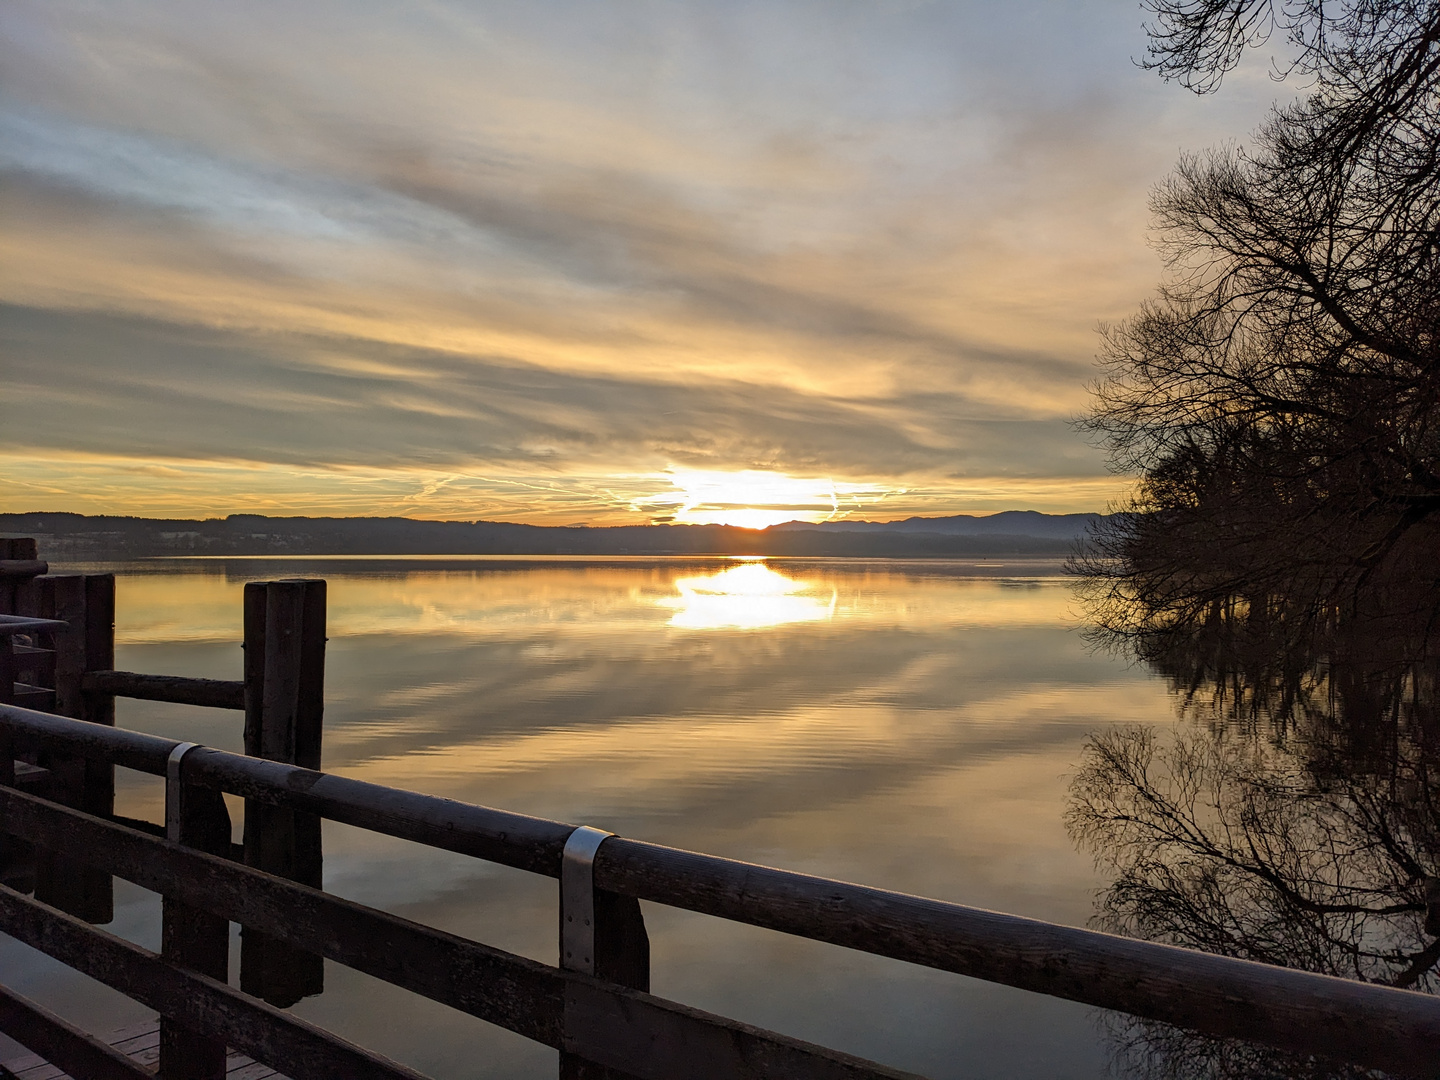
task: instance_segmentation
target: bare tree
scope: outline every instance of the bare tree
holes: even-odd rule
[[[1396,560],[1411,560],[1440,536],[1431,523],[1440,505],[1440,2],[1302,0],[1289,6],[1253,0],[1154,0],[1150,66],[1201,91],[1214,90],[1245,48],[1280,27],[1288,34],[1294,57],[1285,75],[1308,80],[1308,96],[1272,113],[1248,146],[1188,156],[1154,195],[1153,206],[1169,275],[1156,298],[1104,336],[1104,375],[1085,423],[1110,450],[1115,468],[1142,476],[1134,501],[1083,565],[1101,594],[1193,596],[1202,607],[1239,588],[1309,586],[1319,602],[1332,602]]]

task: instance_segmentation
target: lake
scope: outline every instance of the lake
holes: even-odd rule
[[[117,668],[156,673],[238,679],[243,582],[306,575],[330,582],[324,766],[328,772],[606,829],[631,837],[1076,925],[1086,925],[1107,880],[1065,832],[1068,787],[1087,736],[1114,725],[1174,725],[1175,703],[1166,683],[1147,668],[1086,647],[1069,584],[1056,565],[1012,563],[497,558],[168,560],[106,566],[117,571]],[[654,993],[933,1077],[1104,1077],[1109,1051],[1094,1009],[648,904]],[[553,964],[555,958],[555,882],[326,822],[325,887],[338,894]],[[327,965],[325,994],[298,1004],[296,1013],[437,1077],[554,1077],[553,1051],[335,965]],[[9,940],[0,938],[0,967],[13,987],[100,1032],[146,1018],[142,1008]],[[240,751],[239,713],[120,700],[120,725]],[[158,949],[159,898],[117,881],[115,933]],[[164,800],[159,780],[119,771],[116,810],[159,821]]]

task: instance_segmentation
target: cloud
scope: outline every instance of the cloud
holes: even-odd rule
[[[101,461],[236,462],[264,470],[388,470],[425,501],[448,497],[434,478],[456,470],[604,487],[604,477],[662,476],[666,467],[775,470],[911,490],[990,491],[998,479],[1114,485],[1065,421],[1084,405],[1096,321],[1122,316],[1147,292],[1159,266],[1144,245],[1144,194],[1185,139],[1253,120],[1263,87],[1210,112],[1128,65],[1141,46],[1129,0],[1078,5],[828,3],[398,4],[372,10],[324,2],[213,6],[118,2],[103,6],[16,2],[0,27],[0,279],[4,445]],[[62,465],[34,482],[65,491]]]
[[[129,456],[182,459],[202,445],[208,458],[274,465],[455,468],[522,467],[593,472],[638,465],[661,471],[667,463],[713,466],[786,467],[848,475],[1024,474],[1025,449],[1047,441],[1060,453],[1073,441],[1064,422],[972,416],[964,399],[951,393],[880,399],[831,398],[731,379],[665,380],[633,375],[559,372],[510,357],[474,356],[358,340],[182,326],[137,317],[12,307],[0,308],[0,341],[7,359],[2,446],[12,450],[110,452],[122,442]]]

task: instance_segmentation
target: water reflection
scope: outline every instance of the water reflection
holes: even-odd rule
[[[1280,596],[1254,594],[1207,606],[1201,615],[1129,636],[1129,643],[1170,685],[1180,720],[1170,732],[1118,728],[1091,737],[1072,785],[1066,824],[1112,879],[1100,900],[1097,923],[1111,931],[1254,960],[1433,993],[1440,990],[1440,655],[1432,635],[1438,598],[1412,586],[1390,599],[1372,594],[1336,609]],[[1158,1023],[1111,1019],[1107,1022],[1121,1071],[1141,1077],[1346,1077],[1371,1073],[1206,1037]]]
[[[246,577],[324,576],[331,582],[324,767],[335,773],[614,830],[629,836],[1070,923],[1086,919],[1099,878],[1061,826],[1066,774],[1097,717],[1139,721],[1168,713],[1164,683],[1143,669],[1089,654],[1073,632],[1068,586],[1054,577],[957,565],[731,560],[349,562],[186,563],[168,573],[123,573],[119,581],[118,667],[229,679],[240,673],[241,584]],[[657,991],[670,998],[937,1078],[1100,1080],[1105,1054],[1083,1007],[660,907],[647,909]],[[467,858],[337,826],[325,832],[327,889],[544,962],[554,962],[555,883]],[[323,995],[300,1002],[295,1012],[442,1080],[554,1077],[553,1055],[458,1014],[331,965]],[[142,1017],[81,998],[77,980],[0,939],[0,969],[17,989],[103,1031]],[[238,750],[239,714],[122,700],[121,725]],[[120,890],[115,930],[152,947],[158,944],[158,905],[150,894]],[[120,812],[160,820],[164,787],[153,778],[121,774]],[[679,624],[686,594],[730,597],[724,617]],[[764,624],[738,631],[747,605],[768,613]],[[801,609],[815,618],[775,620]]]
[[[688,629],[758,629],[796,623],[826,620],[834,617],[839,594],[837,588],[812,580],[798,579],[776,571],[760,561],[746,561],[716,573],[676,578],[674,584],[679,596],[663,598],[659,606],[675,609],[668,625]]]

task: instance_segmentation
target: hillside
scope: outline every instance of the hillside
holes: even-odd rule
[[[550,527],[498,522],[446,522],[393,518],[323,518],[234,515],[221,519],[156,519],[52,513],[0,514],[0,535],[36,536],[43,557],[62,560],[131,558],[186,555],[272,555],[277,554],[432,555],[532,554],[537,555],[664,555],[687,554],[920,558],[1010,556],[1064,556],[1099,514],[1047,515],[1026,510],[981,517],[913,518],[899,522],[788,523],[761,530],[712,525],[662,525],[606,527]]]

